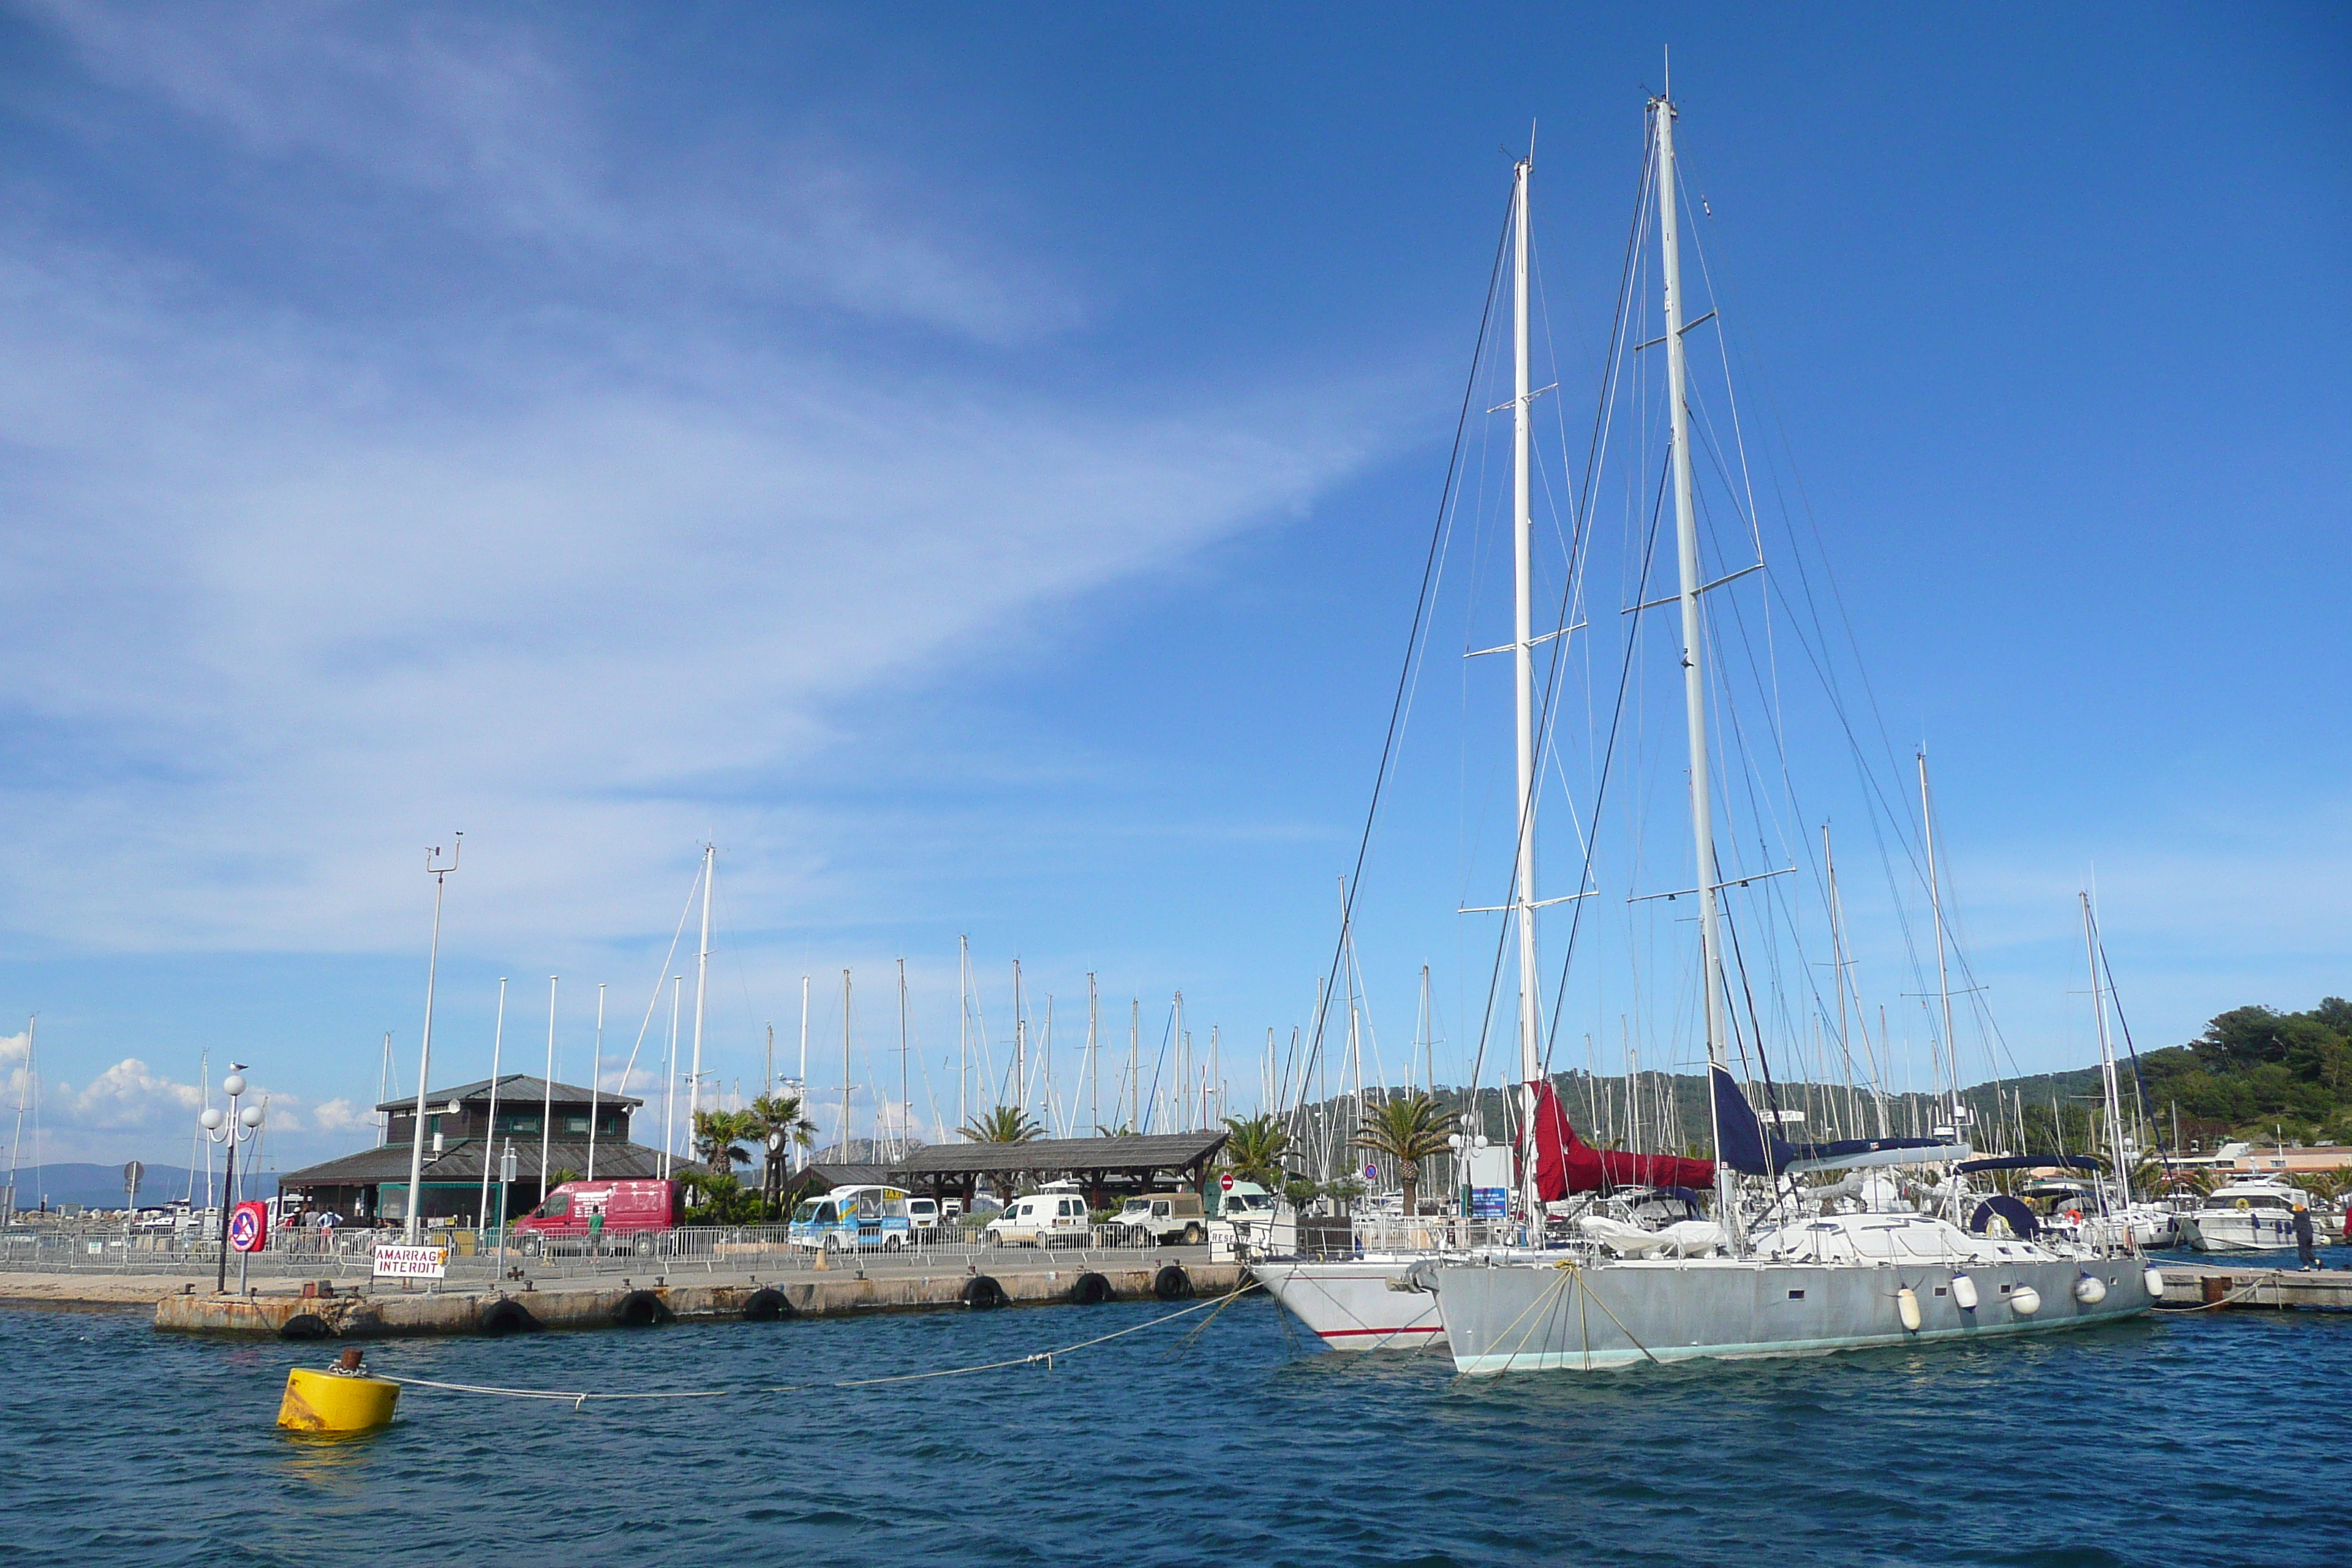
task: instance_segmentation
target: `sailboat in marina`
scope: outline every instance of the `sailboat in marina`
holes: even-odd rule
[[[1969,1157],[1956,1114],[1950,1138],[1851,1138],[1792,1143],[1759,1115],[1731,1073],[1722,871],[1710,779],[1710,643],[1702,578],[1692,470],[1684,308],[1672,101],[1664,94],[1649,101],[1649,149],[1662,278],[1671,487],[1680,590],[1649,607],[1679,607],[1694,888],[1700,968],[1698,1017],[1706,1053],[1713,1141],[1713,1233],[1687,1249],[1518,1251],[1430,1261],[1412,1270],[1412,1282],[1431,1291],[1458,1370],[1473,1375],[1538,1370],[1591,1370],[1699,1358],[1784,1355],[2042,1331],[2145,1312],[2158,1289],[2127,1235],[2066,1245],[1964,1229],[1951,1215],[1914,1212],[1836,1212],[1844,1205],[1811,1203],[1794,1177],[1838,1170],[1959,1164]],[[1521,863],[1516,895],[1521,963],[1521,1076],[1533,1110],[1543,1088],[1535,1032],[1532,900],[1528,889],[1526,688],[1521,688]],[[1528,514],[1522,479],[1517,522],[1523,572]],[[1520,635],[1524,662],[1528,630],[1522,585]],[[1517,463],[1527,471],[1523,423]]]

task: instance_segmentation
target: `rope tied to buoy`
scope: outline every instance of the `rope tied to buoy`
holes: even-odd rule
[[[1056,1360],[1203,1311],[1216,1312],[1260,1287],[1253,1279],[1232,1291],[1143,1322],[1070,1344],[1012,1358],[971,1365],[864,1378],[819,1381],[790,1384],[621,1393],[517,1388],[408,1377],[384,1377],[398,1385],[451,1393],[568,1404],[579,1414],[590,1401],[622,1402],[729,1398],[832,1389],[863,1388],[969,1375],[1040,1363],[1050,1373]]]

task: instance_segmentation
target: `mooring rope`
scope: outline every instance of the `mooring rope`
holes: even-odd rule
[[[632,1402],[741,1397],[826,1389],[851,1389],[967,1375],[1040,1363],[1050,1372],[1057,1360],[1208,1310],[1213,1314],[1260,1286],[1253,1279],[1232,1291],[1141,1323],[1054,1349],[984,1363],[908,1373],[776,1385],[621,1393],[516,1388],[398,1376],[383,1378],[402,1386],[487,1396],[567,1403],[577,1412],[589,1402]]]

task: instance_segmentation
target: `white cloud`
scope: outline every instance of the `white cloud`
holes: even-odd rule
[[[835,740],[848,703],[928,681],[954,658],[1022,648],[1042,610],[1302,506],[1357,463],[1378,396],[1363,386],[1097,395],[1030,384],[1019,365],[808,346],[809,301],[1000,343],[1063,321],[1049,267],[993,263],[949,220],[882,219],[872,176],[791,148],[761,202],[740,202],[725,160],[695,161],[633,186],[612,173],[592,107],[534,36],[468,19],[427,25],[366,10],[187,13],[96,6],[51,13],[105,79],[195,117],[263,186],[289,163],[323,159],[341,183],[396,188],[447,232],[487,245],[499,263],[456,289],[390,225],[342,241],[387,252],[351,289],[439,297],[387,321],[241,292],[178,255],[122,253],[22,222],[0,234],[0,436],[20,457],[0,481],[16,524],[0,541],[0,674],[44,768],[0,785],[17,817],[47,825],[0,873],[0,920],[83,950],[374,949],[415,939],[382,918],[420,905],[419,849],[464,826],[474,850],[457,883],[475,924],[568,936],[640,931],[670,899],[679,849],[718,834],[736,855],[734,890],[783,905],[823,847],[804,814],[745,806]],[[299,210],[269,216],[313,244]]]
[[[377,1124],[375,1115],[371,1110],[350,1100],[339,1097],[323,1101],[315,1108],[310,1116],[311,1130],[323,1133],[334,1133],[373,1129]]]

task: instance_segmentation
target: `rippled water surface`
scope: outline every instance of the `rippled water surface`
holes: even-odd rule
[[[410,1389],[393,1429],[361,1440],[298,1439],[271,1426],[287,1367],[325,1363],[322,1347],[158,1336],[144,1312],[0,1311],[1,1557],[20,1563],[2352,1563],[2352,1321],[2264,1312],[2183,1317],[2022,1341],[1774,1362],[1456,1381],[1443,1354],[1345,1358],[1304,1352],[1269,1302],[1244,1300],[1186,1342],[1206,1311],[1041,1366],[866,1388],[571,1407]],[[390,1374],[533,1387],[637,1392],[798,1383],[915,1372],[1015,1357],[1164,1316],[1166,1306],[1103,1306],[377,1344],[370,1362]]]

